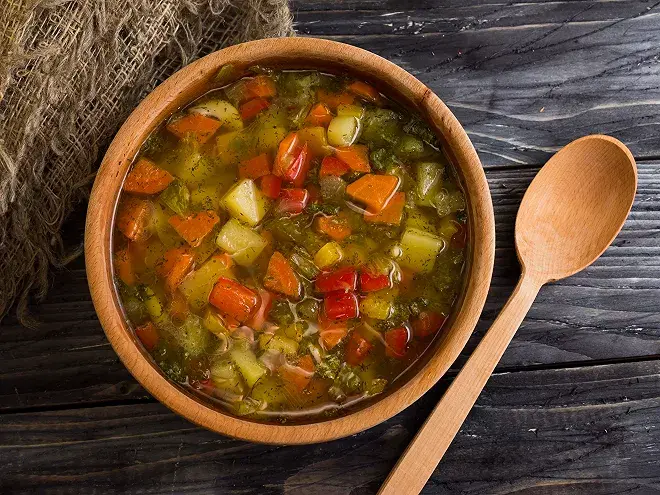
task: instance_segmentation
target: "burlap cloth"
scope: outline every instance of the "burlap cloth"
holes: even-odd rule
[[[94,171],[113,135],[137,103],[160,82],[194,59],[229,45],[257,38],[292,35],[292,21],[286,0],[0,0],[0,320],[15,302],[22,323],[33,324],[25,309],[31,295],[41,299],[48,289],[50,268],[64,265],[83,248],[68,253],[59,234],[63,222],[74,206],[88,197]]]

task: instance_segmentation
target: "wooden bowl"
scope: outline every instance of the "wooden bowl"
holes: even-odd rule
[[[403,69],[372,53],[349,45],[321,39],[303,38],[283,38],[249,42],[213,53],[189,65],[172,76],[147,96],[128,118],[110,145],[98,172],[90,198],[86,224],[85,243],[86,263],[91,294],[100,321],[111,344],[129,371],[151,394],[174,411],[195,423],[222,434],[257,442],[277,444],[300,444],[327,441],[357,433],[390,418],[414,402],[440,379],[457,357],[473,331],[483,307],[490,283],[494,257],[494,221],[492,204],[486,179],[478,157],[467,135],[453,114],[432,91]],[[169,115],[212,87],[212,80],[221,66],[228,63],[246,67],[257,64],[285,68],[312,68],[332,72],[346,72],[365,80],[425,119],[442,139],[457,169],[468,201],[469,215],[469,238],[466,274],[462,294],[448,323],[423,356],[391,390],[336,418],[294,425],[269,424],[233,416],[169,381],[137,340],[122,311],[113,280],[111,248],[113,217],[123,180],[130,164],[146,137]]]

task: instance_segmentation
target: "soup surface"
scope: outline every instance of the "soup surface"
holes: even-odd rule
[[[225,66],[218,75],[218,86],[165,121],[143,145],[124,182],[116,213],[113,262],[120,299],[139,339],[168,378],[238,415],[280,421],[336,414],[348,406],[384,391],[419,357],[442,328],[461,286],[467,228],[464,198],[451,165],[428,126],[362,81],[313,71],[277,71],[254,67],[224,86],[221,79],[232,79],[234,68]]]

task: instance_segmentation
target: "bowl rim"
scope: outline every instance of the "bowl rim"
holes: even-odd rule
[[[413,403],[433,386],[454,362],[472,334],[484,305],[490,284],[494,260],[495,232],[493,208],[486,177],[476,152],[466,133],[454,115],[432,91],[404,69],[373,53],[351,45],[323,39],[294,37],[265,39],[235,45],[210,54],[183,68],[154,89],[135,109],[120,128],[107,150],[96,177],[89,201],[85,232],[85,257],[89,287],[97,314],[110,343],[128,370],[149,393],[172,410],[200,426],[231,437],[267,444],[301,444],[323,442],[355,434],[385,421]],[[233,416],[196,399],[165,378],[139,344],[123,315],[113,281],[111,247],[113,218],[122,182],[130,164],[146,136],[166,117],[204,91],[220,67],[228,63],[246,66],[257,64],[305,68],[332,67],[355,74],[411,104],[442,136],[454,159],[468,200],[470,236],[469,272],[465,281],[460,307],[455,307],[455,318],[435,349],[421,369],[391,393],[365,407],[335,418],[304,424],[285,425],[258,422]]]

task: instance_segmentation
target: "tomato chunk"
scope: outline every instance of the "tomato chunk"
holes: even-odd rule
[[[302,141],[296,132],[292,132],[283,139],[279,146],[273,169],[273,173],[286,181],[291,182],[297,187],[302,187],[309,171],[311,156],[307,143]]]
[[[406,351],[406,347],[409,340],[409,331],[404,327],[398,327],[385,331],[384,338],[386,345],[386,355],[393,357],[400,358],[404,356]]]
[[[442,328],[447,318],[447,316],[441,313],[429,311],[422,311],[416,318],[412,320],[411,324],[415,337],[426,337],[435,333]]]
[[[243,120],[249,120],[253,118],[257,115],[263,110],[270,106],[270,102],[262,98],[256,98],[251,100],[250,100],[240,106],[239,111],[240,115]]]
[[[356,318],[359,314],[358,307],[358,300],[356,296],[353,292],[336,291],[325,294],[324,302],[324,310],[326,318],[333,320],[344,320]]]
[[[267,154],[264,153],[257,156],[241,162],[238,167],[239,177],[244,178],[256,179],[263,176],[269,175],[271,172],[271,165]]]
[[[227,316],[241,322],[247,321],[259,302],[259,298],[255,292],[247,287],[232,280],[224,277],[220,277],[214,286],[209,297],[209,302]]]
[[[352,332],[346,345],[345,355],[347,363],[353,366],[358,366],[366,359],[373,346],[369,341],[365,339],[363,335],[357,329]]]
[[[315,289],[319,292],[324,293],[336,291],[355,291],[357,284],[357,271],[352,267],[347,267],[331,272],[325,272],[318,275],[315,282]]]
[[[319,172],[319,177],[334,176],[342,176],[350,171],[352,169],[346,163],[339,159],[335,157],[331,156],[327,156],[323,158]]]
[[[282,179],[272,174],[268,174],[260,178],[260,188],[264,195],[271,199],[277,199],[280,194],[282,182]]]
[[[306,189],[294,188],[281,189],[279,202],[277,208],[279,211],[297,214],[302,212],[309,202],[309,195]]]
[[[364,268],[360,269],[360,287],[362,292],[372,292],[388,288],[391,286],[389,275],[385,274],[375,274]]]

